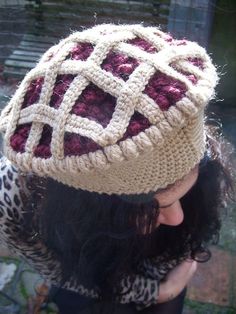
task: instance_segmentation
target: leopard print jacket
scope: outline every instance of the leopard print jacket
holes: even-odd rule
[[[50,285],[60,286],[61,272],[61,268],[59,260],[53,251],[49,250],[45,244],[39,238],[35,237],[28,238],[24,242],[19,236],[19,232],[24,220],[24,210],[20,192],[20,187],[18,171],[5,157],[0,157],[0,240],[2,246],[6,246],[13,254],[27,261],[47,282]],[[117,298],[117,302],[122,303],[135,303],[137,309],[141,309],[157,303],[158,301],[158,290],[160,281],[165,277],[168,272],[176,266],[176,260],[166,264],[159,258],[145,260],[140,267],[139,272],[135,277],[134,281],[127,277],[121,282],[122,292]],[[62,287],[88,297],[95,298],[99,298],[99,289],[89,290],[82,286],[74,278],[70,278]]]

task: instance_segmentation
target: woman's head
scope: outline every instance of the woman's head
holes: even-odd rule
[[[102,289],[103,296],[112,296],[113,287],[119,290],[120,279],[129,274],[135,274],[144,260],[158,256],[168,263],[174,259],[177,263],[185,256],[201,261],[206,261],[210,256],[207,245],[218,240],[220,225],[220,212],[227,197],[232,188],[231,176],[227,173],[228,166],[227,155],[223,156],[220,141],[209,146],[209,151],[219,153],[214,158],[207,156],[182,180],[164,190],[159,190],[151,199],[136,203],[115,195],[108,195],[74,189],[48,178],[43,184],[45,188],[40,203],[37,196],[39,188],[36,178],[32,178],[29,197],[26,202],[26,210],[36,208],[36,219],[33,223],[34,229],[52,250],[56,252],[61,261],[63,276],[63,281],[71,277],[88,287],[96,285]],[[27,223],[22,226],[22,236],[29,236],[28,229],[31,224]],[[173,215],[180,212],[184,219],[173,221]]]
[[[31,171],[40,176],[48,176],[65,184],[93,192],[112,194],[138,195],[156,191],[173,183],[187,174],[203,157],[205,150],[205,141],[203,112],[207,103],[214,93],[214,89],[217,79],[216,71],[204,49],[193,43],[186,40],[177,40],[155,28],[146,28],[140,25],[123,26],[101,25],[88,30],[73,34],[46,52],[37,66],[27,75],[13,98],[1,118],[1,128],[6,130],[5,141],[5,153],[20,169],[27,172]]]
[[[21,171],[44,177],[43,198],[39,197],[37,181],[33,176],[31,192],[26,200],[26,208],[36,210],[26,213],[40,236],[58,255],[61,260],[64,281],[72,276],[87,286],[99,285],[105,295],[113,292],[113,287],[119,288],[119,280],[127,274],[135,273],[144,259],[160,255],[168,261],[189,255],[196,260],[201,252],[207,252],[206,243],[218,237],[220,223],[218,212],[224,197],[223,185],[229,187],[230,176],[223,177],[225,167],[218,156],[209,159],[201,168],[201,162],[206,151],[211,152],[214,142],[207,147],[204,120],[204,110],[208,102],[213,96],[217,78],[215,69],[205,50],[194,43],[184,40],[177,40],[155,28],[146,28],[140,25],[123,26],[102,25],[73,34],[47,51],[36,67],[25,78],[9,104],[1,114],[0,129],[5,131],[5,154]],[[22,229],[22,236],[29,237],[30,230],[26,219]]]

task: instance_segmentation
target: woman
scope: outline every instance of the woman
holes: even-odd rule
[[[62,314],[86,313],[103,311],[107,313],[181,313],[187,284],[196,269],[196,261],[206,261],[211,256],[206,244],[217,239],[220,226],[219,210],[232,188],[232,181],[227,169],[227,158],[221,154],[221,142],[214,137],[204,124],[204,110],[208,102],[213,96],[217,78],[216,71],[204,49],[186,40],[176,40],[156,28],[137,25],[101,25],[84,31],[75,33],[48,50],[34,69],[28,73],[1,116],[0,128],[4,134],[3,183],[2,200],[2,226],[1,237],[14,252],[28,260],[52,285],[51,294]]]

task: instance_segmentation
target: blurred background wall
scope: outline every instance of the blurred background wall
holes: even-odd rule
[[[212,54],[213,60],[219,67],[219,72],[223,74],[219,90],[219,98],[231,105],[235,105],[236,91],[235,85],[236,75],[236,42],[234,38],[236,26],[236,1],[228,0],[136,0],[129,1],[125,0],[39,0],[35,1],[17,0],[0,0],[0,67],[5,78],[21,78],[29,68],[33,67],[35,63],[44,50],[54,42],[75,30],[99,23],[109,22],[122,23],[138,23],[142,22],[146,25],[160,25],[162,29],[169,31],[178,38],[184,37],[198,42],[207,48]]]

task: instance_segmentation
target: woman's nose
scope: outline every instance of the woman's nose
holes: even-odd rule
[[[160,212],[158,218],[158,224],[163,224],[172,226],[176,226],[182,223],[184,216],[180,201],[178,200],[169,206],[162,209],[160,207]]]

